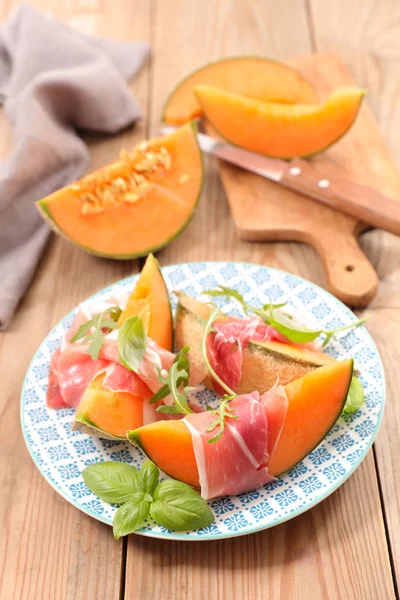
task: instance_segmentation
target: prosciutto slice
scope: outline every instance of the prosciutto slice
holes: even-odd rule
[[[258,317],[247,319],[237,319],[233,318],[227,321],[214,321],[213,326],[215,331],[210,334],[207,339],[207,351],[212,366],[217,374],[231,389],[235,390],[238,386],[241,378],[242,370],[243,349],[247,346],[250,341],[259,341],[263,342],[272,340],[287,343],[289,342],[286,337],[281,334],[272,327],[268,325]],[[215,391],[221,395],[225,392],[217,382],[214,382]]]
[[[227,418],[224,433],[217,442],[209,443],[219,430],[216,428],[208,433],[207,429],[215,420],[215,416],[210,411],[186,416],[183,420],[191,432],[195,456],[198,469],[202,498],[208,499],[224,495],[232,495],[256,489],[274,479],[268,472],[268,464],[276,445],[286,417],[287,401],[285,392],[281,386],[261,396],[256,392],[236,397],[230,404],[230,408],[235,412],[236,419]]]
[[[60,349],[54,353],[51,361],[47,397],[47,405],[52,408],[77,407],[89,382],[101,372],[106,370],[105,386],[114,391],[125,391],[149,399],[162,385],[158,379],[158,369],[168,370],[174,361],[174,354],[162,348],[155,342],[148,337],[146,353],[141,363],[138,375],[125,368],[120,362],[117,344],[117,331],[113,331],[105,337],[98,359],[93,361],[89,353],[89,344],[78,341],[74,343],[69,342],[80,326],[93,316],[80,308],[73,323],[62,341]],[[151,410],[146,411],[145,422],[153,422],[149,420],[153,415],[155,408],[151,406]]]

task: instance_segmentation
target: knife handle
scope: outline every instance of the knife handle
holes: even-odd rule
[[[359,185],[344,179],[323,178],[306,160],[296,158],[291,161],[281,179],[282,184],[307,196],[311,197],[340,211],[371,225],[388,231],[396,235],[400,235],[400,202],[370,188]]]

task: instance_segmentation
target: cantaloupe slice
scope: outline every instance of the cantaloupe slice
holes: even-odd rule
[[[292,68],[276,61],[261,57],[245,56],[237,56],[222,59],[208,64],[191,73],[178,84],[168,98],[163,109],[162,120],[167,123],[179,125],[201,115],[202,111],[198,100],[193,89],[198,85],[205,84],[260,100],[273,102],[310,104],[318,102],[316,90],[301,74]]]
[[[282,474],[297,464],[322,441],[341,414],[346,400],[353,372],[353,359],[323,366],[295,381],[285,387],[289,402],[285,423],[275,451],[268,467],[270,473],[275,476]],[[185,423],[181,421],[160,421],[133,431],[129,431],[127,435],[130,442],[142,449],[157,466],[172,477],[197,487],[199,486],[199,477],[193,449],[191,435]]]
[[[36,206],[52,228],[83,248],[95,254],[112,258],[127,259],[143,256],[164,246],[184,229],[192,216],[201,192],[203,180],[202,156],[197,143],[195,123],[189,123],[170,135],[139,144],[131,153],[122,152],[119,160],[98,170],[77,182],[61,189],[38,202]]]
[[[366,91],[355,88],[340,88],[333,93],[324,104],[308,105],[301,104],[286,105],[261,101],[225,91],[216,87],[203,85],[195,87],[195,91],[207,120],[220,135],[232,143],[245,149],[271,157],[290,158],[297,156],[307,156],[320,152],[339,140],[354,123]]]
[[[325,353],[313,351],[274,341],[261,343],[257,342],[250,342],[243,352],[242,375],[238,388],[234,391],[239,394],[248,393],[257,390],[261,393],[271,388],[278,376],[282,386],[300,377],[320,366],[334,361],[334,359]],[[178,349],[188,345],[190,349],[188,356],[190,363],[197,376],[196,384],[201,383],[212,389],[213,385],[205,367],[200,348],[205,323],[210,314],[211,306],[181,294],[179,298],[176,315],[175,338]],[[224,318],[223,314],[220,318]]]
[[[289,402],[285,423],[276,449],[268,466],[269,472],[275,476],[282,474],[294,466],[312,451],[322,440],[333,426],[343,411],[353,374],[353,358],[321,367],[309,373],[304,377],[288,384],[285,389]]]
[[[110,439],[126,439],[126,431],[143,426],[143,398],[126,392],[113,392],[102,385],[106,374],[101,373],[91,381],[86,389],[76,412],[72,429],[81,431],[98,437]],[[149,400],[148,396],[145,401]]]
[[[167,474],[171,477],[185,482],[195,487],[199,487],[199,479],[192,441],[192,437],[185,423],[179,420],[170,420],[166,421],[162,420],[145,426],[135,431],[130,431],[127,433],[129,441],[134,445],[138,446],[149,458]]]
[[[173,322],[171,309],[168,292],[158,262],[152,254],[149,254],[136,285],[129,298],[126,306],[119,318],[118,325],[121,326],[130,316],[140,315],[147,335],[159,345],[167,350],[172,351],[173,341]]]

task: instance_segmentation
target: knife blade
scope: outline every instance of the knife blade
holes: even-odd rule
[[[314,199],[372,226],[381,228],[400,236],[400,202],[368,187],[357,184],[349,180],[327,177],[322,177],[313,165],[305,159],[295,158],[289,161],[279,159],[269,158],[216,139],[202,133],[196,133],[200,149],[206,153],[268,179]],[[162,134],[169,134],[175,131],[176,127],[163,125],[161,129]]]

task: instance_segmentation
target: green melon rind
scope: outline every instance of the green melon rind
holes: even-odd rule
[[[73,423],[70,429],[83,432],[83,433],[101,438],[121,441],[125,440],[125,436],[116,436],[105,431],[97,427],[89,418],[84,415],[76,415]]]
[[[134,446],[135,446],[141,450],[150,460],[156,464],[147,450],[146,450],[141,442],[140,438],[140,434],[138,430],[131,430],[129,431],[128,431],[126,436],[129,442]],[[165,474],[173,479],[177,479],[176,476],[174,477],[164,470],[162,470]]]
[[[284,471],[274,477],[280,477],[289,471],[293,468],[303,460],[322,442],[332,429],[343,412],[349,391],[354,371],[354,361],[352,358],[348,360],[351,362],[351,368],[349,372],[349,380],[346,392],[345,392],[341,406],[333,421],[325,433],[317,443],[302,457],[295,463],[293,464]]]
[[[337,138],[326,146],[322,148],[312,152],[305,154],[285,156],[285,157],[280,156],[268,155],[257,153],[268,158],[274,158],[284,160],[290,160],[296,158],[310,158],[319,154],[325,151],[341,140],[351,128],[354,124],[358,116],[362,103],[363,99],[366,94],[366,90],[363,90],[358,107],[357,111],[353,120],[345,131],[340,134]],[[209,122],[212,126],[217,134],[231,145],[239,148],[243,148],[235,144],[228,138],[222,134],[213,122],[205,115]],[[201,104],[200,98],[199,103]]]
[[[162,109],[161,117],[161,121],[164,122],[165,114],[169,104],[180,87],[195,74],[213,65],[234,60],[244,60],[242,59],[258,60],[282,65],[298,75],[305,83],[309,85],[310,89],[315,91],[317,98],[318,95],[314,85],[296,69],[280,61],[261,56],[249,55],[251,56],[243,55],[225,57],[224,58],[209,62],[205,65],[196,69],[182,79],[180,81],[173,89],[168,96]]]
[[[194,138],[197,146],[200,160],[201,176],[201,180],[199,190],[191,212],[183,226],[172,236],[167,240],[156,246],[148,248],[137,253],[129,254],[114,254],[99,252],[82,244],[73,240],[62,230],[52,217],[49,206],[45,199],[40,200],[35,203],[40,213],[43,218],[53,231],[77,246],[89,253],[100,257],[121,260],[130,260],[146,256],[151,253],[155,253],[163,248],[179,236],[184,231],[191,221],[195,213],[204,187],[204,182],[205,176],[203,155],[197,139],[197,122],[194,118],[190,123],[194,134]]]

